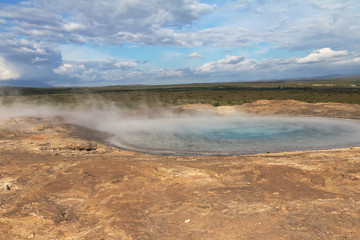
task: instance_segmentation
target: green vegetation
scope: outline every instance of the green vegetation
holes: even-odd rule
[[[0,96],[4,104],[16,101],[58,105],[63,104],[69,105],[88,102],[90,100],[102,100],[98,102],[112,103],[118,106],[135,107],[142,105],[153,106],[163,106],[200,103],[207,104],[211,104],[215,106],[228,105],[239,105],[261,99],[278,100],[290,99],[308,102],[336,102],[343,103],[360,104],[360,76],[347,77],[323,79],[309,79],[274,81],[250,82],[222,83],[196,84],[149,86],[144,85],[122,86],[115,86],[84,88],[30,88],[0,87]]]

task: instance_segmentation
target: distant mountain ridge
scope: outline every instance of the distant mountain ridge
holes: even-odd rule
[[[244,81],[239,81],[207,82],[202,82],[182,83],[178,83],[160,84],[166,86],[176,85],[201,84],[222,84],[238,82],[248,83],[253,82],[251,83],[277,82],[282,83],[280,82],[293,81],[311,81],[331,79],[339,78],[344,77],[344,78],[355,77],[360,77],[360,75],[356,74],[331,74],[327,75],[310,77],[297,77],[291,78],[269,79],[258,80],[250,81],[252,80]],[[53,86],[49,84],[42,81],[30,80],[0,80],[0,86],[19,87],[40,88],[44,88],[61,87],[63,86]],[[134,84],[133,86],[156,86],[159,84],[150,84],[145,83],[141,84]],[[122,85],[118,85],[100,85],[95,87],[118,86],[132,86],[128,84]],[[75,85],[73,86],[66,86],[69,87],[81,87]]]
[[[54,86],[48,84],[41,81],[37,81],[21,80],[8,80],[6,81],[0,81],[0,86],[5,86],[20,87],[24,87],[41,88],[49,88]]]

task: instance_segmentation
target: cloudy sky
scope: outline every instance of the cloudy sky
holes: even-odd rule
[[[0,81],[41,81],[54,86],[93,86],[127,84],[162,84],[200,82],[245,81],[317,76],[336,74],[360,74],[360,0],[180,0],[28,0],[0,0]]]

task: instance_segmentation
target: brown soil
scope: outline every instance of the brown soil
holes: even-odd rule
[[[286,239],[360,239],[360,147],[330,150],[220,157],[216,156],[204,157],[159,156],[120,150],[101,143],[102,133],[63,123],[60,118],[18,118],[0,120],[0,239]],[[292,101],[260,101],[239,107],[181,106],[176,111],[196,111],[196,108],[227,114],[240,109],[250,114],[283,114],[359,118],[359,106],[339,104],[309,104]]]

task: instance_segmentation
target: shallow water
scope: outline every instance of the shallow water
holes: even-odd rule
[[[346,147],[360,145],[360,121],[341,119],[319,118],[279,117],[185,117],[181,118],[166,118],[139,120],[133,120],[121,123],[122,127],[118,128],[114,127],[114,132],[115,137],[111,139],[111,143],[119,147],[127,149],[159,154],[190,155],[236,155],[271,152],[279,152],[303,150],[326,149],[340,147]]]

